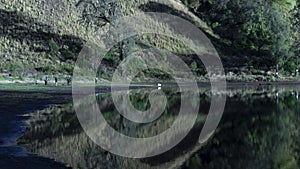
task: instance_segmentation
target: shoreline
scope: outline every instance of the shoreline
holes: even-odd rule
[[[66,164],[61,163],[49,158],[47,158],[31,153],[26,150],[24,146],[20,145],[18,139],[25,134],[28,130],[27,120],[30,118],[30,114],[48,107],[54,105],[64,104],[68,103],[72,101],[69,93],[58,90],[48,90],[50,91],[41,90],[40,89],[38,93],[26,90],[18,90],[12,92],[8,90],[0,90],[1,92],[0,100],[2,104],[1,115],[2,117],[0,121],[2,125],[0,135],[0,166],[1,166],[7,169],[22,168],[38,168],[41,166],[46,169],[51,169],[55,168],[64,169],[68,168]],[[6,101],[8,96],[10,101],[8,102]]]
[[[59,91],[63,93],[72,93],[74,86],[65,84],[56,86],[53,84],[49,84],[46,86],[43,84],[39,84],[37,85],[31,82],[24,81],[21,83],[9,83],[0,81],[0,91],[7,91],[38,92],[43,92],[47,91],[51,92],[55,92]],[[255,81],[251,82],[245,81],[246,82],[238,81],[226,81],[226,88],[234,88],[253,87],[276,86],[300,86],[300,81],[279,81],[275,82]],[[117,90],[126,90],[126,84],[120,84],[102,83],[95,84],[86,84],[75,86],[75,89],[83,89],[90,90],[91,88],[95,88],[96,92],[107,92],[111,91],[111,87],[113,87]],[[164,87],[175,87],[179,85],[175,82],[132,82],[129,87],[130,89],[153,88],[157,88],[159,83]],[[211,87],[211,82],[197,82],[199,88],[206,88]],[[185,83],[179,83],[184,86],[188,86],[192,84],[186,81]]]

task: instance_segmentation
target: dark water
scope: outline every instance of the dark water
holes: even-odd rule
[[[41,106],[58,103],[54,99],[67,104],[52,106],[34,113],[30,119],[18,116],[27,108],[34,109],[42,109],[29,94],[22,95],[22,99],[30,97],[24,109],[12,105],[22,105],[23,101],[19,103],[17,98],[14,104],[1,104],[1,123],[7,129],[1,128],[1,139],[5,141],[1,143],[4,149],[0,149],[1,153],[15,156],[21,154],[29,154],[21,148],[25,147],[28,152],[55,160],[73,168],[128,168],[132,169],[149,168],[179,168],[238,169],[242,168],[253,169],[261,168],[270,169],[280,169],[287,168],[296,169],[300,167],[299,149],[300,127],[300,88],[292,87],[262,87],[258,88],[239,88],[231,89],[226,92],[227,98],[226,106],[219,126],[212,136],[202,146],[197,142],[208,113],[211,95],[209,89],[200,89],[200,109],[194,126],[185,138],[176,146],[170,150],[158,156],[140,159],[132,159],[114,155],[97,146],[84,132],[78,120],[69,97],[62,95],[49,99],[43,100]],[[150,137],[161,133],[171,127],[177,116],[181,105],[180,94],[176,88],[163,89],[168,99],[167,107],[162,116],[150,124],[136,124],[120,116],[113,103],[110,93],[98,93],[96,98],[100,109],[106,120],[114,129],[126,135],[134,137]],[[147,110],[150,105],[148,100],[149,90],[132,90],[130,96],[131,102],[136,109]],[[13,140],[24,132],[24,120],[28,120],[29,130],[18,141],[20,146],[14,146],[14,142],[8,145],[6,140]],[[17,97],[9,93],[5,93],[5,99]],[[146,152],[152,147],[145,147]],[[5,112],[11,112],[10,116]]]
[[[24,166],[23,162],[29,163],[33,163],[36,161],[43,161],[43,164],[47,164],[48,160],[34,156],[27,152],[25,148],[16,144],[16,139],[21,137],[28,128],[26,122],[29,118],[28,114],[32,113],[40,109],[44,109],[54,104],[65,104],[71,101],[71,96],[65,92],[58,93],[54,91],[40,92],[41,93],[31,92],[0,91],[0,143],[0,169],[17,168],[18,163],[23,165],[18,166],[21,168],[30,168],[35,166]],[[53,163],[52,161],[49,163]],[[38,164],[39,162],[35,163]]]

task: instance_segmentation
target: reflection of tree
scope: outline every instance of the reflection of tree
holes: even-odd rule
[[[38,112],[30,119],[31,129],[19,141],[23,143],[29,151],[46,157],[50,157],[68,164],[74,168],[158,168],[168,168],[174,165],[174,162],[165,163],[169,161],[176,161],[181,165],[191,154],[190,152],[198,150],[201,147],[192,147],[198,140],[197,134],[195,135],[198,131],[205,118],[202,116],[193,132],[189,135],[185,142],[169,154],[170,154],[166,161],[150,162],[155,159],[143,160],[137,160],[124,158],[110,154],[102,149],[90,140],[83,131],[71,106],[67,105],[62,107],[55,107],[43,110]],[[120,122],[120,115],[116,112],[111,98],[109,94],[100,94],[97,98],[99,101],[99,106],[107,122],[117,130],[127,135],[131,135],[135,137],[147,137],[158,134],[168,128],[173,122],[176,117],[176,105],[180,99],[177,94],[172,92],[165,92],[171,95],[170,105],[168,105],[168,109],[162,117],[155,121],[155,125],[149,125],[135,124],[125,119]],[[147,97],[143,95],[134,94],[132,100],[136,105],[135,100],[138,100],[137,105],[147,105],[139,103],[141,100],[145,101]],[[187,148],[187,149],[183,154],[180,150]],[[147,148],[151,150],[151,147],[145,147],[145,152]],[[189,140],[193,138],[193,142]],[[106,137],[102,139],[105,141]],[[167,155],[161,157],[167,157]]]
[[[71,106],[52,108],[40,111],[29,121],[31,125],[31,129],[20,141],[25,143],[29,151],[48,157],[54,158],[59,161],[66,163],[75,168],[175,168],[183,165],[186,168],[282,168],[298,168],[299,155],[299,118],[294,111],[297,106],[295,96],[285,92],[280,92],[279,97],[278,113],[275,96],[271,95],[267,96],[262,93],[250,95],[235,95],[229,98],[223,119],[218,130],[212,140],[200,150],[201,147],[197,142],[204,121],[206,116],[201,113],[198,117],[197,122],[193,129],[181,143],[171,150],[163,154],[156,157],[139,160],[124,158],[110,154],[99,147],[89,139],[80,126]],[[160,133],[171,125],[176,117],[177,107],[175,106],[181,103],[176,91],[165,91],[170,96],[166,112],[156,121],[154,125],[148,124],[135,124],[126,119],[120,120],[122,118],[115,109],[112,99],[109,94],[101,94],[97,97],[99,106],[107,122],[117,130],[127,135],[135,137],[149,137]],[[147,95],[139,94],[145,92],[135,92],[131,97],[132,104],[143,110],[147,108]],[[209,97],[205,96],[201,98],[200,111],[209,109]],[[103,137],[103,142],[107,139]],[[147,146],[144,151],[148,150]]]
[[[299,156],[297,155],[299,152],[299,124],[295,111],[296,104],[295,100],[296,100],[295,96],[288,94],[281,94],[279,102],[279,113],[276,112],[276,100],[267,98],[262,99],[258,96],[254,96],[247,100],[247,102],[241,102],[238,100],[231,100],[226,104],[235,106],[228,106],[225,112],[223,121],[220,126],[220,131],[216,135],[212,141],[185,164],[186,168],[254,168],[299,168]],[[248,105],[247,103],[252,103]]]

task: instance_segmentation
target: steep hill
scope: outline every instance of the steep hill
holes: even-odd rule
[[[105,32],[108,25],[115,19],[139,12],[164,12],[179,16],[190,21],[205,33],[215,45],[227,70],[238,72],[245,69],[249,72],[256,73],[261,70],[274,72],[276,68],[286,74],[294,73],[298,67],[299,49],[299,3],[293,0],[280,0],[274,1],[256,0],[251,3],[245,0],[222,1],[218,0],[202,0],[198,1],[192,0],[129,0],[53,0],[49,1],[27,0],[14,1],[4,0],[0,2],[0,30],[0,70],[4,73],[20,74],[24,76],[36,76],[44,74],[72,74],[76,59],[84,44],[94,38],[98,30]],[[187,51],[185,45],[173,39],[163,37],[153,38],[152,34],[129,39],[121,43],[113,49],[110,54],[105,56],[104,62],[100,71],[104,78],[110,79],[112,73],[116,67],[132,50],[142,48],[146,46],[154,46],[166,49],[177,54],[183,54],[179,56],[189,65],[196,74],[205,75],[201,61],[197,60],[192,54]],[[153,72],[146,72],[145,74],[156,74]]]

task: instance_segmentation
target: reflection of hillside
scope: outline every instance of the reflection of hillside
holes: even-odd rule
[[[205,168],[209,169],[222,168],[232,168],[236,169],[240,168],[251,169],[262,168],[271,169],[278,168],[276,169],[291,168],[289,169],[299,168],[299,138],[299,110],[300,102],[296,99],[295,92],[280,92],[276,100],[276,96],[266,97],[262,94],[256,94],[251,97],[246,98],[241,102],[239,98],[233,98],[228,100],[224,115],[218,131],[213,138],[202,150],[198,152],[184,164],[185,168]]]
[[[54,107],[37,112],[29,121],[31,129],[20,141],[27,146],[25,147],[30,151],[46,157],[54,158],[58,161],[66,163],[75,168],[175,168],[179,167],[188,168],[226,168],[227,165],[233,168],[259,168],[263,167],[268,168],[273,165],[279,168],[290,165],[290,168],[297,167],[299,148],[299,106],[300,102],[296,100],[295,94],[288,93],[283,89],[276,88],[272,89],[242,90],[232,90],[228,91],[228,96],[227,106],[221,123],[214,136],[203,148],[197,143],[199,135],[209,107],[209,96],[205,95],[205,91],[201,91],[202,95],[201,100],[200,112],[198,116],[196,124],[185,139],[173,149],[159,156],[143,159],[134,159],[124,158],[108,153],[92,142],[82,129],[70,104],[62,107]],[[109,94],[101,94],[97,97],[102,113],[110,125],[122,133],[136,137],[147,137],[157,135],[172,125],[178,112],[179,97],[172,91],[169,98],[168,111],[152,124],[135,124],[121,117],[115,109],[111,98]],[[142,110],[149,106],[147,102],[147,94],[140,95],[136,94],[131,99],[134,106]],[[145,151],[151,151],[151,147],[145,147]],[[278,92],[278,99],[275,94],[268,94]],[[102,141],[109,141],[106,137]]]
[[[191,155],[189,151],[195,151],[193,145],[197,142],[198,134],[194,135],[195,132],[199,133],[206,116],[199,116],[198,122],[192,134],[188,136],[183,145],[180,145],[171,152],[161,157],[168,157],[167,161],[151,159],[147,160],[137,160],[124,158],[110,154],[102,149],[90,140],[90,139],[83,131],[70,104],[63,107],[54,107],[37,112],[29,121],[31,128],[19,141],[26,146],[29,151],[43,156],[52,158],[62,162],[66,163],[75,168],[167,168],[172,166],[176,163],[182,164],[187,158],[187,156]],[[101,98],[98,98],[103,102],[99,103],[103,113],[108,122],[118,130],[126,134],[139,137],[146,137],[155,135],[160,133],[172,125],[173,122],[176,115],[176,105],[181,98],[173,95],[171,102],[174,105],[169,105],[170,111],[165,113],[170,113],[170,115],[165,114],[156,121],[154,125],[135,125],[127,120],[120,121],[120,117],[117,112],[113,110],[113,104],[109,95],[105,95]],[[196,149],[200,149],[199,145]],[[185,151],[181,151],[184,147]],[[145,96],[145,95],[142,96],[142,100]],[[135,101],[136,105],[139,103]],[[172,112],[174,111],[174,118]],[[169,163],[165,162],[173,161]]]
[[[58,161],[62,161],[66,163],[75,168],[95,168],[98,166],[108,166],[108,168],[116,168],[113,166],[116,162],[109,162],[109,159],[106,165],[105,163],[106,159],[106,153],[94,144],[85,134],[82,130],[77,119],[72,107],[68,106],[63,108],[59,107],[54,107],[37,112],[29,121],[31,128],[31,130],[24,135],[19,141],[24,143],[26,148],[31,152],[36,153],[43,156],[55,159]],[[72,123],[74,118],[76,122]],[[88,158],[93,157],[95,158]]]

